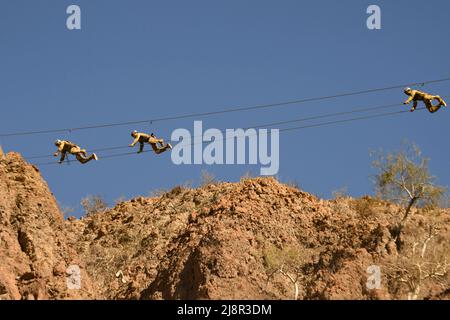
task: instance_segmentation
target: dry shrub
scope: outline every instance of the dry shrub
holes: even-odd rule
[[[81,204],[87,216],[103,212],[108,208],[107,204],[100,195],[88,195],[88,196],[84,198],[81,200]]]

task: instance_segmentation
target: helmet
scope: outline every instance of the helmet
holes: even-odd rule
[[[404,87],[404,92],[410,92],[411,90],[411,88],[407,87],[405,89]]]
[[[58,139],[59,140],[56,140],[54,144],[57,146],[61,144],[62,142],[62,141]]]
[[[132,138],[133,137],[137,134],[137,130],[133,130],[131,134]]]

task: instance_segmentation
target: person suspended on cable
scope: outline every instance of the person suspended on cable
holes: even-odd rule
[[[94,152],[92,155],[88,156],[86,151],[85,149],[81,149],[79,146],[72,142],[64,140],[56,140],[55,143],[58,149],[54,154],[55,158],[60,153],[61,153],[61,157],[59,162],[60,164],[65,160],[66,154],[67,153],[74,155],[75,155],[76,159],[81,163],[84,164],[92,160],[96,160],[97,162],[98,158],[97,156]]]
[[[417,107],[418,101],[423,101],[430,113],[433,113],[439,110],[443,106],[447,107],[446,103],[440,96],[436,95],[432,95],[418,90],[414,90],[410,88],[405,88],[404,93],[410,97],[403,104],[408,104],[412,101],[414,102],[412,107],[410,110],[412,113]],[[433,106],[433,100],[437,100],[437,104]]]
[[[163,139],[158,139],[153,133],[149,134],[137,132],[135,129],[131,134],[131,136],[135,139],[129,147],[133,147],[139,142],[140,145],[138,153],[139,153],[143,152],[144,146],[145,142],[146,143],[150,144],[153,150],[156,154],[159,154],[166,151],[170,149],[172,149],[172,147],[170,143],[165,144]]]

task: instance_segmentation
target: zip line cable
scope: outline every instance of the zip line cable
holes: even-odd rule
[[[402,105],[399,103],[393,103],[395,104],[390,104],[359,109],[355,109],[348,111],[333,113],[325,114],[321,115],[295,119],[286,121],[272,123],[242,128],[244,129],[255,128],[266,127],[284,124],[296,122],[300,122],[305,121],[314,120],[336,116],[357,113],[365,112],[373,110],[388,108]],[[90,149],[89,152],[95,152],[108,151],[128,148],[130,146],[115,146],[111,147]],[[40,159],[53,157],[50,155],[44,155],[40,156],[36,156],[24,157],[29,160],[34,159]],[[171,141],[171,139],[167,138],[162,139],[166,141]]]
[[[374,110],[391,108],[398,106],[403,106],[403,103],[392,103],[388,104],[363,108],[355,109],[348,111],[324,114],[320,115],[301,118],[294,119],[285,121],[263,124],[242,128],[245,130],[250,128],[273,127],[271,126],[281,125],[298,122],[302,122],[306,121],[322,119],[332,117],[353,114],[366,112]],[[98,152],[125,149],[129,148],[128,144],[127,146],[116,146],[101,148],[89,149],[90,152]],[[52,158],[52,155],[42,155],[40,156],[36,156],[24,157],[28,160]],[[168,138],[164,138],[165,141],[172,141]],[[450,95],[444,95],[443,98],[450,96]]]
[[[356,121],[386,117],[402,114],[411,112],[408,110],[402,110],[398,111],[378,114],[339,120],[331,121],[309,125],[286,128],[279,129],[279,132],[288,132],[293,131],[310,128],[320,127]],[[105,159],[119,157],[138,154],[135,152],[128,152],[124,153],[121,153],[103,156],[102,159]],[[182,147],[187,146],[193,146],[199,144],[210,143],[210,141],[203,141],[199,143],[192,142],[189,144],[182,145]],[[53,165],[60,164],[57,162],[46,162],[40,163],[33,164],[42,166],[47,165]],[[417,108],[416,111],[426,110],[423,106],[422,108]],[[141,152],[144,153],[150,152],[153,150],[148,150]],[[231,138],[224,138],[221,140],[227,140]],[[251,134],[246,136],[252,136]],[[234,139],[236,137],[230,137]]]
[[[303,118],[271,123],[244,128],[245,129],[252,128],[269,127],[277,125],[281,125],[290,123],[314,120],[337,116],[352,114],[365,112],[380,109],[385,109],[394,107],[399,106],[403,106],[403,103],[398,103],[394,104],[389,104],[378,106],[352,110],[335,113],[313,116],[307,118]],[[408,110],[401,110],[400,112],[411,112]],[[418,108],[415,110],[423,110],[426,108]],[[443,98],[450,96],[450,95],[444,95]],[[279,130],[282,131],[282,129]]]
[[[398,85],[358,91],[343,93],[332,95],[301,99],[269,104],[256,105],[245,107],[238,107],[209,112],[195,113],[144,120],[112,123],[87,126],[83,126],[70,128],[66,128],[43,130],[17,132],[0,134],[0,138],[19,136],[33,135],[49,133],[54,133],[69,132],[100,128],[108,128],[113,127],[147,123],[151,123],[188,118],[197,117],[202,117],[214,115],[238,112],[260,109],[264,109],[284,106],[308,102],[328,100],[338,98],[365,94],[390,90],[406,87],[410,87],[419,85],[424,86],[424,85],[443,82],[450,81],[450,77],[445,78]]]
[[[295,119],[279,122],[270,123],[266,124],[262,124],[254,126],[246,127],[242,128],[245,130],[251,128],[269,127],[272,126],[305,121],[314,120],[331,117],[345,115],[349,114],[360,113],[375,110],[389,108],[402,105],[403,104],[397,103],[389,104],[371,107],[360,109],[355,109],[348,111],[333,113],[325,114],[321,115]],[[89,149],[90,152],[96,152],[116,150],[129,148],[128,144],[127,146],[117,146],[101,148]],[[52,155],[43,155],[41,156],[36,156],[24,157],[29,160],[34,159],[52,158]],[[168,141],[173,141],[168,138],[163,138],[163,140]]]

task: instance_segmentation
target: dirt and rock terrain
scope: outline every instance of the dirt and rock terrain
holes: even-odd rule
[[[52,193],[36,167],[26,163],[19,154],[10,153],[0,158],[0,299],[408,299],[450,299],[449,269],[450,255],[450,209],[414,209],[402,233],[401,242],[393,236],[393,227],[398,221],[403,208],[368,196],[358,199],[342,196],[332,200],[322,200],[295,187],[283,184],[272,178],[246,178],[237,183],[211,183],[195,189],[179,186],[156,197],[138,198],[118,203],[115,207],[77,219],[70,217],[65,219]],[[80,289],[68,287],[68,267],[74,265],[80,268]]]

